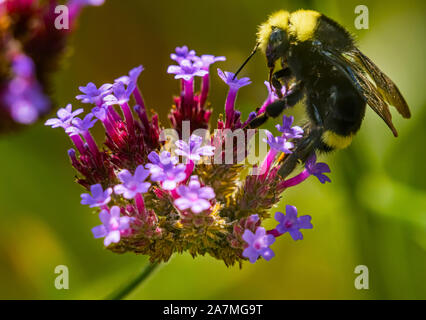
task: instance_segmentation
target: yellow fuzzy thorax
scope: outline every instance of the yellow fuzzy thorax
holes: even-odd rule
[[[317,25],[317,21],[321,14],[318,12],[311,10],[299,10],[292,13],[290,17],[289,24],[289,33],[294,36],[300,41],[304,41],[308,40],[312,38]]]
[[[268,42],[272,31],[272,26],[287,31],[299,41],[306,41],[312,37],[317,25],[317,20],[321,15],[320,13],[312,10],[299,10],[290,14],[288,11],[281,10],[270,15],[267,21],[259,26],[257,34],[257,41],[262,52],[265,53]]]

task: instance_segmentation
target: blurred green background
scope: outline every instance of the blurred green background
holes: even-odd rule
[[[214,65],[234,72],[254,45],[256,28],[273,10],[284,9],[312,8],[322,12],[341,23],[357,36],[361,50],[374,60],[398,85],[410,105],[413,115],[411,121],[403,120],[394,112],[394,121],[401,137],[395,139],[382,120],[369,109],[360,132],[349,149],[322,158],[332,167],[331,184],[321,185],[315,178],[285,193],[279,209],[288,203],[297,206],[301,214],[312,214],[314,229],[305,231],[303,241],[294,242],[287,236],[272,245],[277,257],[268,262],[261,260],[254,265],[246,263],[241,271],[238,267],[228,268],[221,262],[207,256],[193,259],[187,254],[176,256],[153,275],[146,284],[133,292],[128,298],[139,299],[426,299],[426,160],[425,139],[426,135],[425,46],[426,6],[424,1],[324,1],[222,1],[173,1],[107,0],[104,7],[85,9],[72,40],[72,50],[54,79],[54,94],[59,108],[74,101],[79,86],[91,81],[100,84],[111,81],[139,64],[145,65],[140,84],[147,103],[159,113],[163,124],[167,126],[167,114],[178,84],[165,70],[171,62],[169,55],[176,46],[186,44],[201,54],[225,55],[228,61]],[[90,209],[79,204],[82,188],[73,182],[74,172],[68,162],[66,151],[71,145],[62,130],[51,130],[40,123],[20,133],[0,137],[0,180],[0,299],[43,299],[101,299],[139,271],[146,262],[146,257],[129,254],[118,255],[103,249],[102,241],[93,239],[89,229],[98,224],[98,218]],[[253,80],[253,84],[239,91],[238,104],[245,118],[250,111],[261,104],[266,94],[263,82],[267,76],[264,58],[258,54],[242,73]],[[214,120],[222,111],[227,89],[213,70],[213,81],[210,100],[215,108]],[[355,30],[354,25],[354,9],[359,3],[369,7],[369,30]],[[56,265],[67,265],[70,273],[70,290],[56,290],[54,286]],[[356,290],[354,285],[356,265],[366,265],[369,269],[370,290]],[[293,112],[300,120],[303,116],[303,109],[299,106]]]

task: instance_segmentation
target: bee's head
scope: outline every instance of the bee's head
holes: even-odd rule
[[[257,36],[257,40],[259,44],[260,49],[265,55],[267,59],[268,67],[273,70],[276,60],[284,56],[287,51],[289,47],[289,42],[287,30],[290,13],[286,11],[278,11],[270,16],[266,22],[259,26]]]
[[[251,53],[234,75],[234,79],[259,48],[266,55],[268,62],[268,66],[270,69],[270,76],[274,69],[276,60],[285,55],[289,47],[289,42],[287,34],[288,24],[290,13],[286,11],[278,11],[270,16],[266,22],[259,26],[256,45]]]

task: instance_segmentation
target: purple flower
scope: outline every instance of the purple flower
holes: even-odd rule
[[[227,71],[223,72],[222,70],[218,68],[217,70],[219,77],[231,88],[229,89],[237,91],[242,87],[251,84],[250,78],[246,77],[239,79],[235,77],[235,80],[234,77],[234,73],[228,72]]]
[[[112,194],[112,188],[107,188],[104,192],[102,186],[99,184],[95,184],[90,187],[91,195],[87,193],[81,194],[81,204],[85,205],[89,205],[92,209],[92,207],[97,207],[107,205],[111,199],[110,195]]]
[[[104,244],[107,248],[111,243],[118,243],[120,240],[122,231],[129,229],[132,218],[126,216],[124,217],[120,217],[120,208],[117,206],[113,206],[110,211],[106,210],[102,210],[99,215],[99,218],[103,224],[92,228],[92,232],[95,238],[100,238],[105,237]]]
[[[302,128],[298,126],[295,126],[291,127],[291,126],[294,120],[294,117],[292,116],[287,117],[286,115],[283,115],[283,124],[282,126],[278,124],[276,126],[277,130],[283,133],[283,137],[286,139],[298,139],[303,137],[304,132]]]
[[[209,70],[210,65],[216,62],[220,61],[224,61],[227,59],[223,56],[220,56],[216,57],[212,55],[203,55],[200,57],[195,57],[196,62],[197,61],[200,61],[202,64],[202,68],[205,70]]]
[[[143,167],[143,165],[139,165],[136,169],[133,176],[128,170],[124,169],[118,173],[118,177],[122,183],[114,187],[114,192],[117,194],[122,194],[124,198],[129,199],[133,198],[139,193],[143,193],[147,192],[151,184],[151,183],[145,181],[148,176],[150,172]]]
[[[141,65],[137,67],[136,67],[131,70],[130,71],[128,76],[123,76],[116,79],[115,80],[116,84],[118,82],[121,82],[127,86],[128,86],[131,84],[137,84],[137,81],[140,75],[144,69],[142,65]]]
[[[200,183],[197,176],[192,176],[187,186],[182,185],[177,188],[177,192],[180,197],[173,202],[180,210],[185,210],[190,209],[194,213],[199,213],[210,208],[211,206],[210,200],[214,198],[215,194],[212,188],[208,187],[201,187]]]
[[[57,114],[57,118],[48,119],[45,123],[46,126],[50,126],[53,128],[62,127],[66,129],[70,126],[72,121],[75,117],[83,112],[83,108],[72,111],[72,106],[73,105],[69,104],[64,108],[62,108],[58,110]]]
[[[187,46],[185,45],[181,47],[176,47],[175,52],[176,53],[172,53],[170,56],[171,59],[174,60],[180,64],[183,60],[194,60],[196,57],[196,52],[193,50],[189,50]]]
[[[193,134],[190,138],[188,143],[182,140],[176,141],[175,144],[178,147],[175,151],[176,154],[186,157],[189,160],[195,161],[199,161],[202,156],[210,156],[214,155],[214,151],[215,147],[211,146],[205,146],[201,147],[203,141],[202,137]]]
[[[183,79],[187,81],[191,80],[194,76],[198,76],[202,77],[207,74],[208,74],[208,71],[201,69],[203,63],[199,61],[195,62],[191,62],[190,60],[185,59],[180,62],[180,65],[170,65],[167,70],[167,73],[171,74],[175,74],[175,79]]]
[[[68,4],[70,6],[74,5],[77,6],[83,7],[86,6],[98,6],[103,5],[105,0],[70,0]]]
[[[92,108],[91,112],[95,117],[101,121],[104,121],[107,117],[107,110],[105,105],[98,107],[96,107]]]
[[[275,150],[283,152],[287,154],[291,153],[293,152],[288,149],[294,148],[292,147],[294,146],[292,142],[288,142],[287,139],[284,138],[280,136],[276,137],[270,132],[267,130],[265,130],[265,134],[267,135],[267,139],[263,139],[264,142],[268,143],[269,146]]]
[[[17,74],[7,85],[4,94],[4,101],[9,110],[11,117],[17,122],[24,124],[30,124],[34,122],[38,119],[39,115],[47,111],[50,105],[48,98],[44,94],[42,89],[38,82],[32,77],[27,78],[23,76],[28,70],[27,62],[16,62],[15,69],[16,67]]]
[[[113,94],[108,95],[104,98],[105,104],[109,106],[112,105],[116,105],[116,104],[120,105],[124,104],[128,102],[136,86],[136,83],[129,82],[129,84],[126,89],[124,82],[117,82],[112,86],[113,92]]]
[[[34,75],[34,63],[32,59],[24,54],[18,54],[18,55],[14,57],[12,65],[13,72],[14,72],[16,76],[26,78],[32,78]]]
[[[98,105],[102,104],[102,101],[105,96],[110,94],[112,90],[112,84],[105,84],[103,85],[98,89],[94,83],[90,82],[84,87],[85,86],[81,86],[80,85],[79,90],[84,94],[82,95],[75,96],[77,100],[81,100],[82,103],[89,103]]]
[[[66,133],[67,133],[71,136],[85,133],[86,132],[91,128],[92,128],[97,121],[97,119],[92,119],[94,115],[90,113],[85,116],[83,120],[79,118],[76,118],[72,120],[72,126],[70,126],[66,129]]]
[[[275,92],[271,87],[271,85],[269,81],[264,81],[265,86],[267,87],[268,93],[268,97],[269,101],[267,102],[271,103],[279,99],[279,98]],[[284,96],[286,92],[286,89],[284,85],[281,90],[281,92]]]
[[[313,175],[317,177],[322,184],[323,184],[328,181],[329,182],[331,182],[330,178],[322,173],[327,173],[331,172],[330,168],[329,167],[326,163],[316,163],[316,156],[314,153],[305,163],[305,168],[311,176],[312,175]]]
[[[182,164],[176,165],[178,161],[177,157],[171,157],[170,152],[164,151],[159,155],[153,151],[148,155],[148,159],[152,162],[146,165],[146,167],[150,171],[151,175],[150,179],[153,181],[162,182],[162,188],[166,190],[172,190],[176,188],[177,183],[185,180],[186,176],[185,170],[186,166]]]
[[[248,258],[251,263],[255,263],[260,255],[261,256],[268,261],[275,256],[274,252],[268,247],[275,242],[275,238],[273,235],[267,234],[265,229],[262,227],[257,227],[255,234],[247,228],[242,236],[243,240],[248,244],[248,247],[244,249],[242,256]]]
[[[311,223],[311,216],[307,215],[302,216],[297,218],[297,208],[288,204],[286,207],[286,215],[280,212],[275,212],[275,219],[280,223],[276,226],[276,230],[281,234],[288,232],[295,241],[303,239],[303,236],[299,229],[312,229],[313,227]]]

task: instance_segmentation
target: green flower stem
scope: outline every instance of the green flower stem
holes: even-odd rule
[[[142,268],[141,272],[138,274],[133,278],[126,284],[110,295],[107,299],[110,300],[120,300],[124,298],[130,293],[147,279],[148,279],[151,274],[158,268],[160,264],[158,263],[149,263],[143,268]]]

